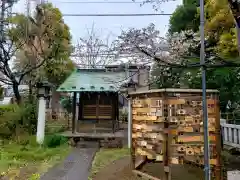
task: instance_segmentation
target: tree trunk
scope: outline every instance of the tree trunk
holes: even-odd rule
[[[20,105],[21,105],[21,96],[19,90],[19,84],[17,82],[13,82],[12,89],[13,87],[13,92],[16,99],[17,104]],[[19,139],[20,129],[20,125],[18,120],[15,125],[16,125],[15,131],[15,135],[18,141]]]
[[[14,82],[12,86],[13,88],[13,92],[15,96],[17,104],[20,105],[21,103],[22,98],[21,97],[19,90],[19,84],[15,82]]]
[[[29,102],[32,103],[33,103],[33,87],[31,79],[29,82]]]

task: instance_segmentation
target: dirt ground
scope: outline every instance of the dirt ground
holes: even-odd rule
[[[97,173],[93,180],[142,180],[142,178],[140,177],[135,176],[132,172],[130,166],[130,158],[126,157],[114,162],[110,165],[101,170],[99,173]],[[189,179],[196,180],[203,180],[203,173],[201,169],[194,167],[189,166],[191,165],[185,165],[183,166],[176,166],[172,168],[172,179],[175,180]],[[145,165],[141,171],[149,174],[155,177],[161,177],[163,172],[163,168],[161,164],[159,163],[149,163]]]
[[[132,172],[130,166],[130,159],[129,157],[125,157],[112,163],[112,164],[106,167],[96,174],[96,176],[92,179],[95,180],[142,180],[142,178],[140,177],[136,177]],[[185,179],[198,180],[204,180],[204,174],[203,169],[189,165],[185,164],[187,165],[176,165],[172,166],[172,175],[171,173],[172,180],[181,180]],[[162,177],[163,173],[163,166],[159,163],[148,163],[143,167],[141,171],[151,175],[158,178]],[[240,169],[240,155],[227,157],[228,161],[225,166],[227,170],[238,169]]]
[[[130,166],[130,159],[129,157],[125,157],[112,163],[104,168],[93,177],[93,180],[141,180],[141,179],[133,175]]]

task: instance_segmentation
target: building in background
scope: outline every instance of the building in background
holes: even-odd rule
[[[123,83],[120,89],[119,99],[120,107],[120,108],[125,107],[129,104],[128,103],[126,97],[129,92],[136,91],[142,91],[149,90],[150,86],[150,68],[152,68],[148,65],[134,64],[126,63],[122,63],[124,64],[116,64],[108,65],[105,67],[107,72],[121,72],[125,73],[126,81],[124,82]],[[133,88],[129,88],[129,83],[133,85],[134,86]]]
[[[57,90],[57,92],[68,93],[72,93],[73,105],[74,109],[72,109],[73,115],[73,119],[76,119],[78,121],[73,120],[72,131],[83,128],[87,124],[93,124],[93,126],[100,126],[100,128],[105,128],[112,129],[114,131],[119,128],[119,112],[122,108],[127,107],[127,100],[126,98],[129,92],[136,91],[149,90],[149,77],[150,67],[141,65],[129,64],[120,64],[118,65],[109,65],[104,68],[94,69],[84,69],[79,68],[74,71],[60,86]],[[94,127],[89,127],[90,130]],[[131,87],[128,85],[131,84]]]

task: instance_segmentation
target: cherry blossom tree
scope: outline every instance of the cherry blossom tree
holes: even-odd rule
[[[196,50],[199,45],[200,39],[199,34],[195,33],[192,31],[184,31],[180,33],[175,33],[170,36],[164,37],[160,36],[160,32],[156,29],[154,24],[150,24],[147,28],[137,29],[133,28],[126,31],[122,31],[122,33],[115,42],[115,48],[119,54],[129,53],[131,52],[133,57],[139,61],[143,61],[146,62],[151,61],[159,63],[163,65],[174,66],[174,64],[182,64],[185,59],[185,56],[189,56],[193,54],[197,54],[197,50]]]
[[[91,29],[87,31],[87,35],[84,37],[80,37],[77,44],[74,49],[74,51],[72,55],[74,61],[79,67],[84,68],[100,68],[111,63],[115,60],[116,56],[116,54],[112,46],[113,45],[110,39],[110,34],[105,38],[101,38],[98,34],[96,30],[93,25]]]
[[[134,61],[134,63],[152,63],[152,84],[155,84],[154,87],[179,87],[181,83],[181,75],[187,71],[180,67],[192,61],[191,59],[186,57],[197,53],[198,46],[200,38],[198,34],[191,31],[187,31],[179,33],[175,33],[170,36],[164,37],[160,37],[160,32],[156,29],[154,24],[150,24],[147,28],[137,29],[132,28],[127,31],[122,31],[122,33],[115,42],[115,47],[119,54],[131,53],[132,55],[130,60]]]

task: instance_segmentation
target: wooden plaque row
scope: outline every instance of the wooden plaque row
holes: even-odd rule
[[[201,98],[192,96],[182,98],[176,97],[165,97],[141,98],[135,97],[132,101],[132,137],[135,154],[136,155],[146,156],[148,159],[152,159],[158,161],[163,161],[166,142],[168,141],[169,143],[168,151],[170,162],[174,164],[182,164],[185,160],[199,164],[203,164],[203,154],[204,150],[203,146],[204,142],[203,133],[204,133],[202,115],[202,103]],[[218,116],[217,100],[208,98],[207,100],[208,108],[208,116],[209,136],[211,156],[210,164],[215,165],[217,164],[216,148],[218,132],[218,125],[219,121]]]

